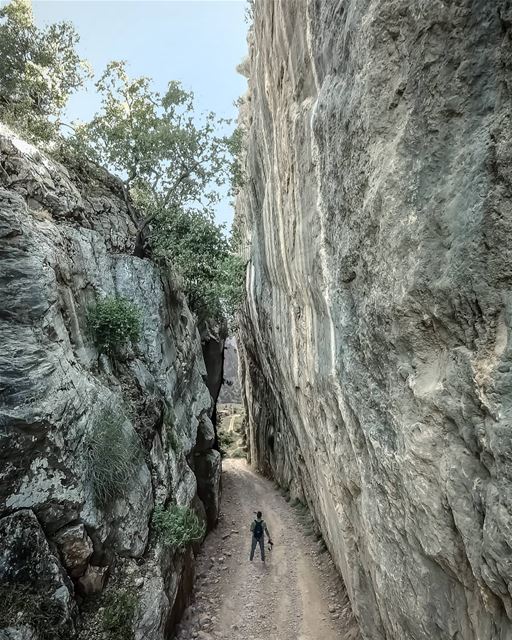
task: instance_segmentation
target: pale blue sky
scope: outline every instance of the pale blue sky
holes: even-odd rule
[[[213,111],[222,117],[236,118],[236,110],[232,103],[246,91],[246,80],[236,72],[236,66],[247,53],[246,41],[247,25],[244,20],[245,0],[169,0],[165,1],[145,0],[33,0],[34,15],[38,24],[65,20],[73,22],[80,36],[79,52],[91,63],[96,74],[100,73],[111,60],[128,60],[130,75],[145,75],[154,78],[156,90],[164,90],[169,79],[181,81],[186,89],[194,91],[199,111]],[[91,83],[87,90],[71,98],[68,109],[68,119],[89,119],[100,103]],[[232,212],[226,199],[219,208],[217,217],[220,222],[231,222]]]

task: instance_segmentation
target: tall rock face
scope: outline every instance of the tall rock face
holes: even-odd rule
[[[261,0],[256,3],[249,56],[240,69],[249,77],[249,91],[241,110],[241,123],[247,132],[247,183],[237,202],[248,248],[247,302],[241,328],[241,359],[252,463],[309,502],[346,584],[365,639],[503,640],[512,638],[512,351],[509,343],[512,312],[512,101],[512,7],[504,0],[421,1],[417,0]]]
[[[231,336],[225,341],[224,350],[224,382],[218,399],[221,404],[241,404],[241,387],[239,371],[238,344],[235,337]]]
[[[125,203],[121,186],[112,176],[100,171],[67,170],[5,130],[0,128],[0,331],[2,346],[0,357],[0,626],[8,636],[44,640],[47,627],[52,629],[52,638],[94,637],[93,627],[102,624],[93,611],[89,620],[77,614],[76,598],[106,590],[114,607],[124,601],[128,610],[120,618],[132,617],[135,640],[162,640],[183,605],[193,568],[191,554],[176,554],[156,540],[149,527],[153,507],[171,502],[199,509],[213,527],[218,514],[220,457],[212,448],[216,434],[209,417],[212,407],[199,334],[182,294],[174,287],[172,278],[150,260],[133,256],[137,231]],[[87,309],[108,296],[122,296],[138,307],[141,315],[141,340],[114,359],[99,354],[88,329]],[[97,500],[111,468],[119,463],[125,445],[132,473],[108,500]]]

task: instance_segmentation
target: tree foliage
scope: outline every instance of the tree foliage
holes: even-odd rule
[[[243,162],[244,130],[240,127],[236,127],[231,136],[225,139],[227,146],[231,155],[230,172],[231,194],[236,195],[239,190],[245,185],[246,179]]]
[[[199,123],[193,107],[193,94],[184,90],[179,82],[171,81],[163,95],[153,90],[149,79],[145,77],[132,79],[127,74],[125,62],[110,62],[95,86],[102,97],[102,109],[85,128],[88,139],[100,161],[124,177],[128,186],[144,191],[158,210],[193,209],[211,217],[212,206],[219,201],[218,187],[224,183],[229,172],[230,154],[225,138],[216,135],[216,130],[225,122],[209,112]]]
[[[86,66],[75,50],[79,38],[71,24],[63,22],[40,28],[35,25],[29,0],[13,0],[0,11],[0,117],[34,139],[59,142],[52,146],[59,159],[83,166],[104,165],[123,179],[126,203],[140,231],[137,251],[150,253],[165,261],[170,261],[183,278],[185,291],[200,320],[232,316],[243,287],[243,267],[223,228],[214,222],[215,208],[230,186],[232,194],[239,189],[244,179],[241,159],[242,137],[238,129],[229,137],[222,133],[228,123],[210,112],[199,117],[194,106],[194,95],[172,80],[162,94],[154,90],[150,79],[145,77],[130,78],[124,62],[112,61],[95,84],[101,99],[101,107],[91,122],[73,125],[74,134],[68,137],[57,136],[63,110],[71,93],[82,85],[87,74]],[[135,320],[126,308],[124,321],[111,303],[103,307],[99,306],[91,317],[96,340],[101,349],[112,350],[126,334],[129,340],[136,340],[122,322],[129,321],[135,328]]]
[[[201,322],[210,318],[217,320],[224,318],[233,319],[233,313],[241,301],[243,276],[245,270],[240,259],[232,249],[230,241],[225,236],[223,227],[198,212],[178,209],[170,216],[168,211],[160,212],[155,217],[152,234],[152,242],[156,254],[162,257],[169,257],[183,279],[183,286],[192,307],[196,312]]]
[[[65,21],[38,28],[34,22],[30,0],[13,0],[0,9],[0,118],[38,140],[48,141],[55,136],[60,124],[60,117],[70,95],[80,87],[89,73],[86,63],[78,55],[76,48],[79,38],[73,26]]]
[[[227,181],[238,188],[242,179],[238,156],[241,138],[237,131],[230,137],[217,135],[225,121],[208,112],[201,121],[194,110],[193,94],[184,90],[179,82],[170,82],[164,95],[152,90],[149,78],[129,78],[124,62],[111,62],[95,86],[102,95],[102,108],[92,121],[77,132],[91,147],[97,161],[108,166],[124,178],[126,188],[142,214],[139,226],[141,231],[146,230],[152,253],[161,259],[170,261],[183,278],[185,292],[200,321],[234,315],[234,306],[241,297],[244,272],[222,227],[214,222],[215,205],[220,201],[222,187]]]

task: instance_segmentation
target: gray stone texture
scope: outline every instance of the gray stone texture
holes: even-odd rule
[[[508,640],[512,639],[512,451],[511,426],[512,352],[509,344],[512,308],[511,30],[512,10],[509,2],[480,0],[261,0],[256,3],[249,57],[240,67],[249,78],[249,90],[241,109],[241,124],[248,130],[247,183],[238,199],[238,218],[246,230],[248,299],[241,327],[241,362],[252,462],[310,504],[347,587],[365,639]]]
[[[20,510],[13,514],[0,519],[0,585],[2,593],[0,605],[2,618],[13,616],[6,624],[10,625],[2,631],[13,633],[12,637],[16,637],[15,632],[19,632],[21,638],[28,638],[39,631],[39,623],[53,626],[56,639],[74,633],[75,603],[73,597],[73,585],[63,570],[55,551],[51,549],[36,516],[30,510]],[[19,621],[20,611],[28,614],[26,619]],[[5,612],[6,602],[9,609]]]
[[[230,336],[225,342],[224,351],[224,382],[219,395],[219,403],[224,404],[230,403],[241,404],[241,388],[239,372],[238,353],[238,345],[234,336]]]
[[[67,571],[81,593],[99,592],[120,557],[139,558],[148,556],[149,524],[153,505],[175,501],[189,506],[197,500],[197,480],[186,459],[195,451],[199,423],[210,425],[200,443],[205,456],[215,437],[207,415],[213,406],[206,382],[206,370],[196,321],[171,276],[149,259],[133,256],[137,229],[127,209],[119,181],[105,172],[62,167],[0,126],[0,334],[3,338],[0,353],[0,526],[15,513],[27,513],[40,525],[41,535],[50,541],[60,568]],[[123,427],[128,438],[137,433],[143,452],[123,492],[112,503],[102,508],[94,501],[87,459],[89,433],[106,407],[125,419]],[[138,343],[130,347],[116,361],[98,353],[87,326],[87,308],[100,298],[117,295],[128,298],[141,310],[142,336]],[[156,615],[154,640],[161,639],[178,590],[180,566],[174,590],[154,600],[166,604]],[[2,537],[1,550],[20,549],[18,535]],[[151,574],[151,563],[160,564],[160,557],[153,554],[144,565]],[[217,480],[207,495],[212,496],[219,486]],[[217,510],[219,496],[212,501]],[[173,582],[170,574],[164,585]]]

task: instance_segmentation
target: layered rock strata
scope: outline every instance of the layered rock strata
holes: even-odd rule
[[[45,611],[54,606],[54,637],[74,637],[85,624],[76,607],[76,598],[118,588],[135,603],[132,613],[135,639],[162,640],[183,606],[193,570],[192,555],[175,554],[159,543],[151,532],[150,521],[154,506],[172,503],[197,508],[213,527],[218,516],[220,455],[212,449],[216,433],[210,420],[212,405],[200,339],[194,318],[171,276],[150,260],[133,256],[137,230],[125,203],[121,184],[104,172],[85,168],[69,171],[4,129],[0,129],[0,288],[1,292],[0,327],[2,346],[0,357],[1,410],[0,419],[0,586],[29,600],[43,595]],[[121,438],[138,443],[139,454],[131,463],[132,472],[126,484],[115,498],[104,504],[96,501],[90,456],[93,430],[113,415],[121,426]],[[138,308],[141,315],[141,339],[115,359],[99,354],[87,325],[87,310],[99,300],[109,296],[123,296]],[[42,639],[47,637],[31,613],[6,622],[10,612],[2,611],[4,632]],[[102,464],[109,465],[110,446],[104,447]],[[19,610],[19,603],[11,597],[11,612]],[[82,637],[93,637],[85,625]],[[37,601],[33,611],[41,612]],[[22,632],[16,626],[23,619]]]
[[[512,509],[511,370],[512,256],[511,110],[512,12],[509,2],[390,0],[261,0],[255,4],[249,56],[240,69],[249,77],[249,92],[241,109],[241,124],[247,133],[247,183],[238,200],[238,217],[245,230],[248,263],[247,302],[241,328],[241,361],[253,464],[308,501],[343,577],[365,639],[503,640],[512,638]]]

